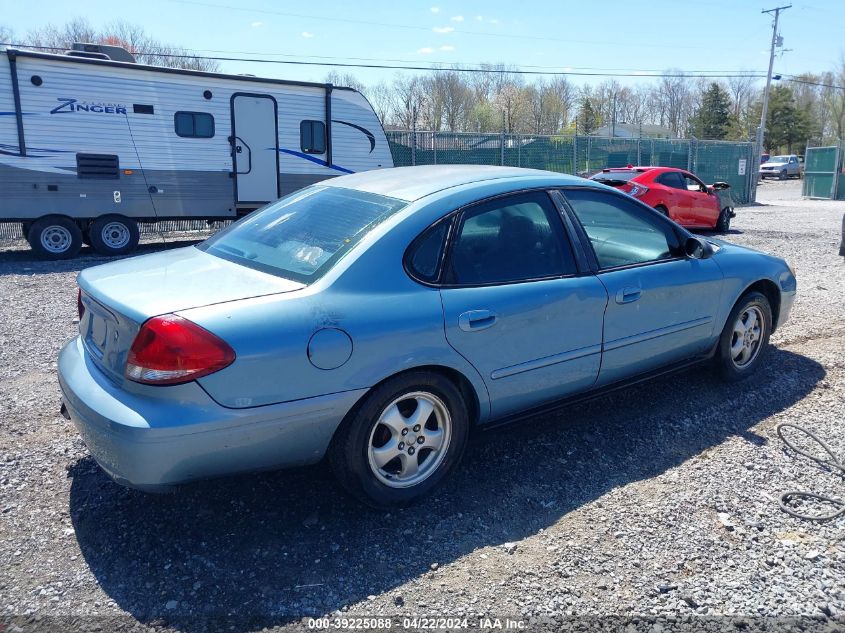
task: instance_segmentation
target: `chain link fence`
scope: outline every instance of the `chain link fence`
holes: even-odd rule
[[[387,136],[395,166],[447,164],[503,165],[539,169],[588,177],[604,168],[630,165],[675,167],[689,170],[707,183],[722,181],[730,184],[729,194],[734,204],[746,204],[753,201],[753,185],[757,174],[752,143],[696,140],[692,139],[629,139],[588,136],[556,136],[462,133],[419,131],[388,131]],[[139,224],[141,234],[217,230],[222,224],[216,221],[212,226],[204,220],[187,219]],[[24,237],[21,224],[0,222],[0,240],[20,239]],[[845,185],[839,190],[845,192]]]
[[[540,169],[588,177],[604,168],[630,165],[675,167],[689,170],[707,183],[722,181],[731,184],[730,195],[735,205],[753,202],[753,180],[757,174],[752,143],[682,139],[630,139],[588,136],[553,136],[415,131],[388,131],[387,135],[395,166],[450,164],[502,165]]]

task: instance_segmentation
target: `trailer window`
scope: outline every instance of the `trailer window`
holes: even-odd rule
[[[306,153],[323,154],[326,150],[326,138],[325,125],[323,121],[313,120],[305,120],[300,123],[301,145],[301,150]]]
[[[198,112],[183,112],[175,112],[174,119],[175,132],[178,136],[189,138],[212,138],[215,133],[214,118],[211,114]]]

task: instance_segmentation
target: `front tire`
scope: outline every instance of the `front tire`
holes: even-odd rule
[[[759,292],[753,291],[745,294],[738,300],[730,314],[720,338],[716,357],[717,365],[723,378],[732,382],[746,379],[757,371],[768,350],[769,339],[772,327],[772,316],[770,303],[766,296]]]
[[[329,461],[338,480],[345,489],[366,504],[375,507],[387,507],[408,504],[431,492],[440,485],[461,459],[467,440],[469,424],[466,406],[458,388],[441,374],[428,371],[414,371],[388,380],[373,390],[349,415],[338,430],[329,449]]]
[[[72,219],[62,216],[45,216],[33,222],[27,234],[27,239],[34,253],[41,259],[54,261],[74,258],[82,247],[82,235],[79,226]]]
[[[730,232],[731,215],[731,211],[729,207],[725,207],[721,212],[718,219],[715,227],[717,232],[724,234]]]
[[[92,222],[89,231],[90,243],[97,252],[103,255],[110,256],[127,254],[137,247],[139,240],[139,229],[137,224],[134,220],[118,215],[106,215],[98,218]]]

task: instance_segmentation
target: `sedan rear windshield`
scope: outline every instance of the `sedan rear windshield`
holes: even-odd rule
[[[601,172],[592,176],[591,179],[602,183],[611,185],[616,184],[623,184],[643,173],[642,171],[630,171]]]
[[[214,255],[249,267],[304,283],[311,283],[323,275],[377,225],[407,205],[405,201],[355,190],[315,185],[291,194],[247,216],[198,246],[202,250]]]

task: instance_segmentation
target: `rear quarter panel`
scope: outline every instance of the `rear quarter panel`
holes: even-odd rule
[[[414,282],[403,269],[402,259],[409,242],[452,205],[447,204],[418,214],[403,212],[372,232],[325,277],[294,296],[275,295],[180,311],[181,315],[201,325],[227,341],[237,353],[237,360],[229,367],[198,381],[217,402],[228,407],[248,407],[370,387],[401,371],[426,366],[441,366],[460,372],[475,389],[481,421],[488,417],[489,399],[482,380],[473,367],[447,344],[443,327],[443,313],[439,290]],[[309,341],[316,332],[327,328],[344,331],[351,340],[351,357],[336,369],[318,369],[309,358]]]

